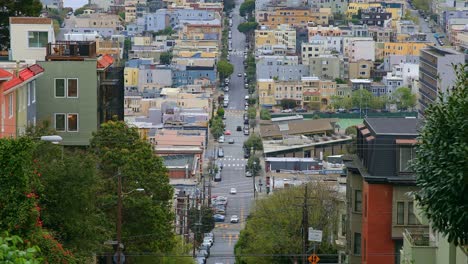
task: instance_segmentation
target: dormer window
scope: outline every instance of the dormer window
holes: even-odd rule
[[[410,168],[411,162],[416,156],[416,150],[415,146],[416,142],[416,139],[398,139],[397,138],[396,143],[398,147],[398,172],[401,173],[411,173],[412,169]]]

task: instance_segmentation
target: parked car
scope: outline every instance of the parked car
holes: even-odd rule
[[[238,73],[237,75],[238,77],[242,77],[242,73]]]
[[[247,95],[243,98],[246,100],[249,100],[250,96],[249,98],[249,95]]]
[[[299,108],[295,109],[295,112],[302,113],[303,112],[307,112],[307,110],[303,108]]]
[[[239,217],[236,215],[232,215],[230,221],[232,223],[239,223]]]
[[[225,86],[223,90],[226,92],[229,92],[229,86]]]
[[[250,170],[246,170],[245,175],[245,177],[252,177],[252,174]]]
[[[242,131],[242,127],[241,126],[237,126],[236,131]]]
[[[234,139],[231,138],[231,140],[230,138],[228,143],[230,144],[234,144],[235,143]]]
[[[224,157],[224,153],[223,148],[219,148],[218,151],[218,157],[223,158]]]
[[[231,188],[230,190],[230,194],[236,194],[237,192],[236,188]]]
[[[231,131],[229,130],[227,130],[223,133],[226,135],[231,135]]]
[[[224,143],[225,139],[225,137],[224,136],[220,136],[218,139],[219,144],[220,143]]]
[[[291,113],[292,111],[292,109],[284,109],[280,111],[282,112],[280,113]]]
[[[244,129],[244,135],[249,135],[249,129]]]
[[[203,242],[207,242],[210,243],[211,247],[212,246],[214,242],[212,238],[213,237],[204,237]]]
[[[224,215],[216,214],[213,216],[215,222],[223,222],[225,221],[225,217]]]
[[[221,173],[219,172],[217,173],[216,174],[214,178],[215,183],[216,182],[220,182],[222,180],[221,175]]]

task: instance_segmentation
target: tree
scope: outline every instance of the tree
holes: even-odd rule
[[[175,33],[176,32],[172,29],[173,28],[169,26],[163,29],[153,33],[153,36],[159,36],[163,35],[165,36],[169,36]]]
[[[357,130],[356,126],[350,126],[345,129],[345,134],[348,135],[352,135],[356,136],[357,134]]]
[[[248,139],[244,142],[243,147],[246,149],[253,150],[254,152],[258,150],[263,150],[263,145],[262,140],[260,136],[256,134],[251,134]]]
[[[38,0],[18,0],[14,1],[10,0],[0,0],[0,50],[7,50],[10,46],[9,17],[21,16],[25,16],[38,17],[42,9],[42,3]]]
[[[282,189],[278,189],[266,198],[257,201],[248,219],[244,230],[241,231],[239,239],[235,247],[236,263],[243,263],[247,264],[254,263],[297,263],[300,259],[296,256],[302,253],[302,210],[298,209],[302,201],[300,197],[304,197],[304,186]],[[336,254],[337,250],[335,244],[330,244],[326,238],[336,233],[336,228],[338,221],[338,217],[339,203],[337,198],[339,194],[329,185],[317,182],[315,183],[308,183],[308,190],[307,195],[309,206],[307,207],[309,226],[323,231],[323,240],[317,247],[317,254]],[[254,256],[259,254],[259,258]]]
[[[239,32],[246,34],[252,33],[258,26],[258,23],[256,22],[245,22],[240,24],[239,23],[238,28]]]
[[[230,76],[234,71],[234,66],[228,62],[229,61],[222,59],[224,60],[220,60],[217,65],[217,69],[221,79],[223,79]]]
[[[125,12],[119,12],[118,14],[121,19],[124,20],[125,20]]]
[[[168,51],[164,52],[163,51],[160,55],[160,64],[166,65],[170,65],[172,60],[173,56],[172,52]]]
[[[351,95],[351,98],[353,107],[364,108],[369,108],[373,96],[372,93],[367,90],[363,89],[358,89],[360,90],[353,91]]]
[[[283,109],[292,109],[296,107],[297,105],[297,101],[293,99],[282,99],[281,101],[281,105]]]
[[[331,98],[331,106],[335,109],[340,109],[340,108],[348,110],[348,109],[352,108],[352,101],[351,97],[339,96],[333,95]]]
[[[335,82],[338,84],[346,84],[346,81],[342,80],[344,79],[339,78],[335,78]]]
[[[260,119],[263,120],[271,120],[271,116],[270,112],[266,109],[261,109],[260,114]]]
[[[261,166],[259,157],[252,154],[247,161],[247,167],[246,169],[251,172],[253,172],[254,175],[258,175],[261,169]]]
[[[224,132],[224,125],[221,118],[217,116],[218,117],[213,118],[211,124],[211,133],[215,139],[218,139]]]
[[[91,7],[87,4],[81,7],[76,9],[74,13],[75,16],[78,16],[84,13],[84,10],[88,9]]]
[[[420,135],[415,160],[413,160],[413,168],[417,178],[417,185],[421,188],[416,193],[416,200],[431,223],[431,227],[440,232],[456,245],[468,245],[468,230],[467,226],[468,220],[468,169],[468,128],[467,124],[468,108],[468,64],[455,66],[457,79],[450,94],[445,99],[443,94],[439,94],[439,101],[429,106],[425,112],[425,123]]]
[[[411,93],[411,89],[406,87],[400,87],[393,93],[393,97],[398,109],[405,110],[415,107],[416,103],[416,95]]]
[[[220,106],[217,110],[217,116],[222,117],[224,116],[225,112],[224,108]]]
[[[20,237],[15,235],[11,236],[7,232],[0,237],[0,263],[17,263],[19,264],[23,263],[34,264],[38,264],[42,263],[42,259],[39,257],[40,249],[38,246],[33,246],[25,245],[24,241]]]
[[[388,101],[386,96],[374,96],[371,98],[370,107],[372,109],[384,109],[386,105],[387,101]]]
[[[253,0],[246,0],[248,1],[244,1],[240,6],[239,13],[240,11],[240,16],[245,17],[243,16],[249,15],[253,14],[252,13],[255,9],[255,1]]]
[[[256,119],[256,117],[257,111],[255,107],[251,106],[250,106],[247,111],[248,118],[251,119]]]
[[[169,179],[161,158],[154,154],[152,146],[140,138],[136,128],[130,127],[123,121],[118,121],[114,119],[103,124],[97,132],[93,134],[91,141],[91,148],[95,154],[106,188],[103,200],[103,208],[111,222],[116,223],[117,207],[117,175],[121,174],[123,193],[128,193],[123,198],[122,219],[123,217],[122,230],[123,243],[129,252],[169,252],[173,249],[175,241],[172,224],[173,216],[171,209],[171,202],[173,194],[173,189],[169,184]],[[144,192],[129,193],[138,188],[143,188]]]
[[[211,232],[215,226],[215,224],[213,216],[213,212],[211,208],[207,206],[201,206],[199,211],[197,207],[190,208],[189,213],[189,227],[192,232],[196,234],[197,242],[199,243],[203,240],[203,236],[200,234]]]

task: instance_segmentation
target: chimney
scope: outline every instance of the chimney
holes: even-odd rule
[[[18,77],[19,77],[19,74],[20,62],[21,61],[17,60],[16,61],[15,76]]]

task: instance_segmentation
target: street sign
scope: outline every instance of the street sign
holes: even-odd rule
[[[322,231],[320,230],[315,230],[311,227],[309,227],[308,232],[308,239],[309,241],[320,242],[322,241]]]
[[[320,260],[320,258],[315,254],[313,254],[308,257],[308,261],[312,264],[317,264]]]

